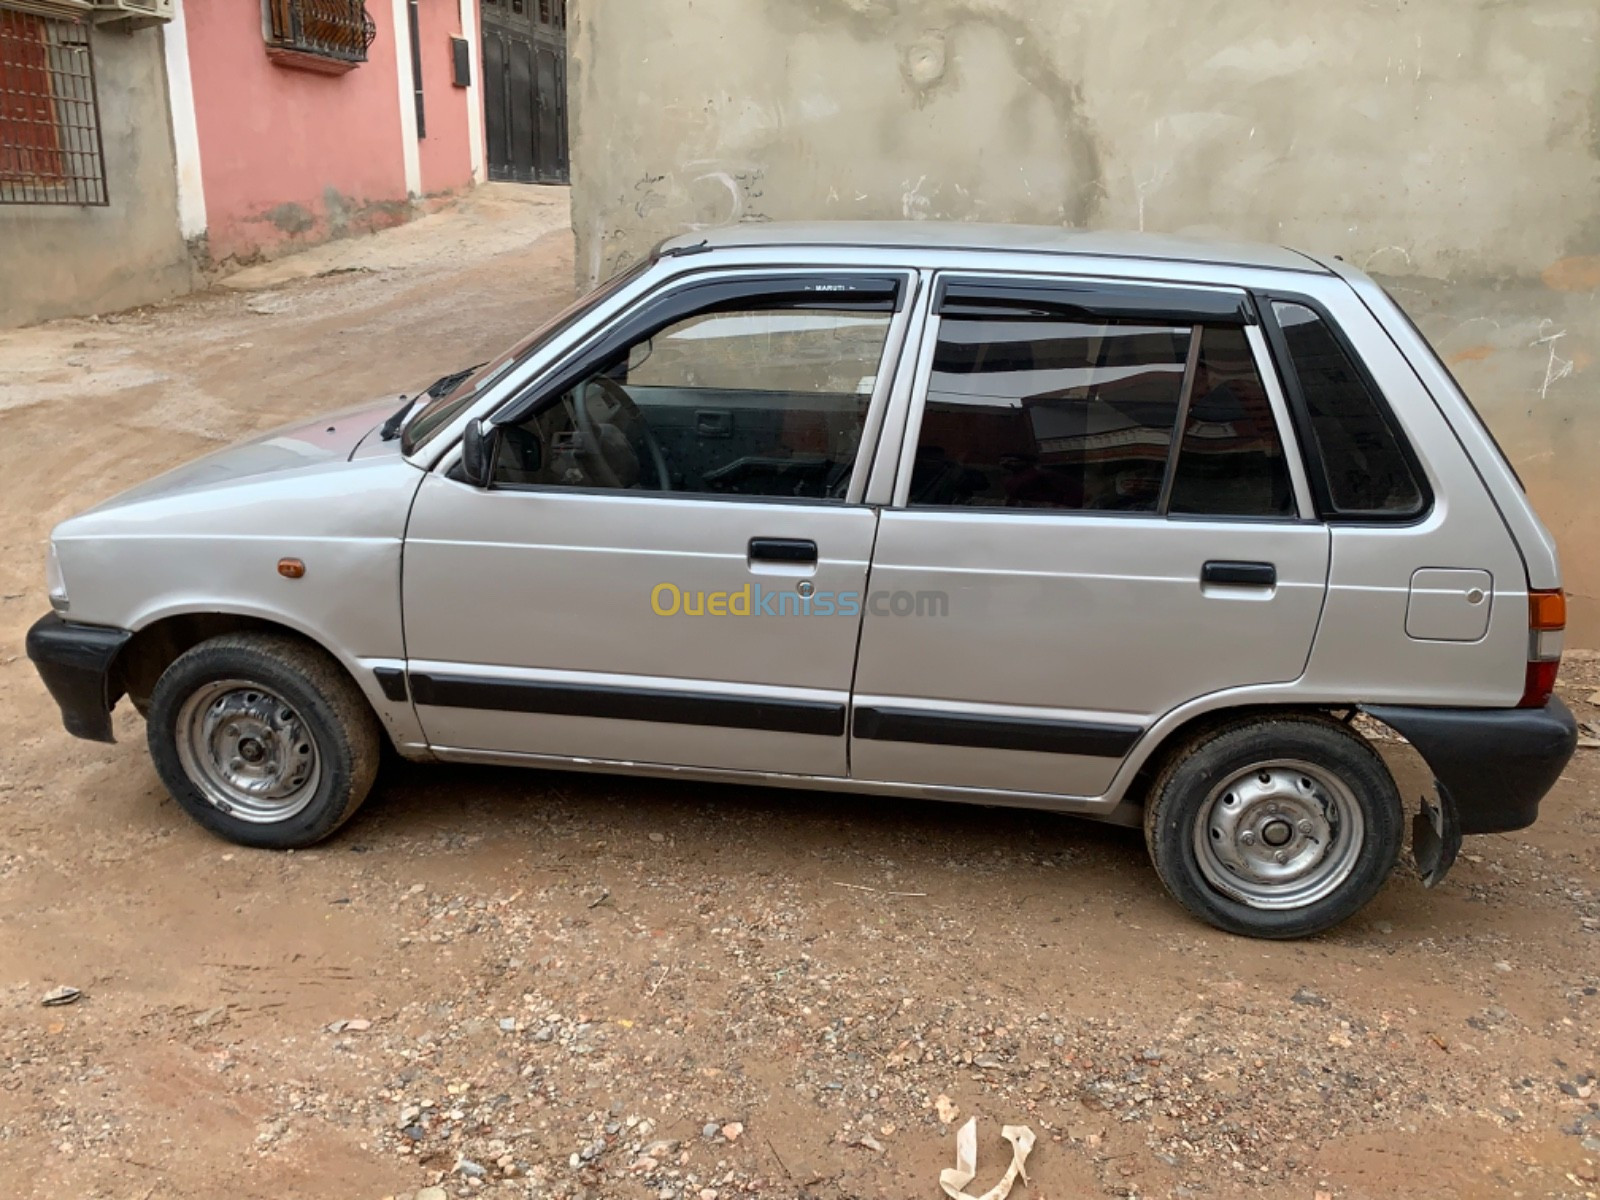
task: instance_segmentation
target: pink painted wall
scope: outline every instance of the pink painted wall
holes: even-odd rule
[[[468,90],[453,86],[450,38],[462,36],[459,0],[419,0],[419,42],[423,80],[426,135],[419,143],[421,178],[424,194],[433,194],[467,188],[471,183],[467,104]]]
[[[280,66],[266,56],[260,4],[253,0],[212,0],[185,6],[208,224],[209,253],[214,261],[248,257],[398,223],[410,217],[401,140],[393,10],[388,0],[369,0],[367,7],[378,32],[366,62],[339,76]],[[441,110],[438,135],[444,140],[449,121]]]

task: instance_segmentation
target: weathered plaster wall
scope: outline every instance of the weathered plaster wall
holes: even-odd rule
[[[106,162],[108,207],[0,206],[0,328],[71,314],[113,311],[177,295],[191,287],[190,259],[178,226],[173,146],[168,119],[162,45],[158,29],[126,33],[105,31],[94,34],[93,45]]]
[[[186,5],[190,60],[208,221],[207,250],[214,263],[248,259],[345,234],[380,228],[407,220],[412,213],[403,160],[394,21],[389,3],[367,4],[378,33],[366,62],[339,76],[280,66],[266,56],[260,4],[235,2]]]
[[[1250,0],[810,0],[760,5],[734,0],[662,5],[640,0],[591,0],[574,6],[570,72],[575,218],[580,284],[606,276],[670,232],[731,221],[829,217],[977,219],[1224,234],[1335,252],[1381,276],[1440,347],[1510,453],[1563,548],[1577,644],[1600,645],[1600,367],[1600,13],[1595,0],[1387,0],[1289,5]]]

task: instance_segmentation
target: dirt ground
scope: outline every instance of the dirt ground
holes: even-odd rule
[[[614,1197],[937,1197],[961,1121],[979,1117],[979,1189],[1009,1161],[999,1126],[1026,1122],[1038,1136],[1030,1197],[1595,1197],[1600,1190],[1600,750],[1583,750],[1530,831],[1470,840],[1456,872],[1432,893],[1404,866],[1369,910],[1328,936],[1288,946],[1235,939],[1196,924],[1162,893],[1136,834],[1040,814],[576,775],[391,765],[359,816],[326,846],[295,854],[246,851],[209,838],[166,798],[146,757],[140,720],[120,709],[115,748],[71,740],[22,650],[26,626],[47,608],[41,569],[51,523],[171,464],[292,417],[417,385],[499,350],[571,295],[571,252],[561,192],[489,188],[456,211],[165,307],[0,334],[0,1115],[0,1194],[23,1197]],[[1570,658],[1561,687],[1585,721],[1599,721],[1600,659]],[[1384,744],[1413,800],[1425,783],[1405,746]],[[57,984],[83,989],[71,1007],[40,1004]]]

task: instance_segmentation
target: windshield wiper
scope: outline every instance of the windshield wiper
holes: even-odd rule
[[[380,428],[380,440],[387,442],[399,436],[406,418],[414,404],[414,400],[402,396],[403,403],[401,407],[387,419]]]
[[[468,378],[486,364],[480,363],[441,377],[413,399],[401,398],[406,401],[401,408],[387,419],[380,430],[380,439],[387,442],[400,435],[406,422],[406,418],[418,399],[425,396],[431,401],[443,398],[455,390]]]

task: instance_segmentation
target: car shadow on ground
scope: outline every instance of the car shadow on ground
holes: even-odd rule
[[[718,859],[724,868],[761,859],[764,866],[804,857],[888,864],[903,874],[916,868],[982,861],[997,868],[1060,866],[1069,863],[1123,877],[1143,872],[1154,895],[1160,888],[1146,860],[1142,832],[1078,817],[1035,810],[850,794],[843,792],[526,769],[414,763],[387,761],[371,798],[335,841],[371,848],[466,836],[490,839],[523,835],[584,840],[630,838],[668,843],[705,866]]]

